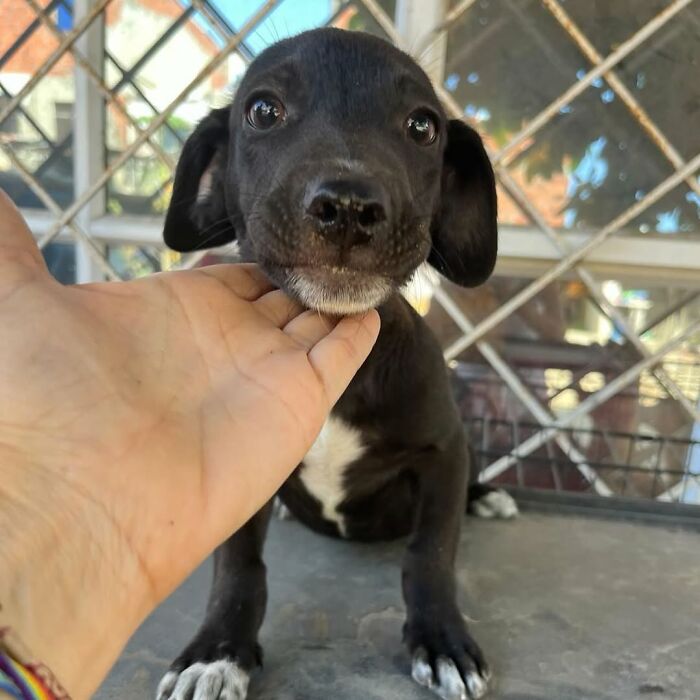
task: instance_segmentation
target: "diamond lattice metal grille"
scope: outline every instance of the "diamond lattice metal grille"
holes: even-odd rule
[[[419,3],[415,0],[300,3],[294,0],[234,4],[201,0],[6,0],[0,12],[5,28],[0,43],[0,183],[29,215],[42,247],[59,259],[67,240],[76,242],[78,278],[123,278],[159,269],[200,265],[207,254],[202,251],[183,259],[164,251],[158,239],[159,218],[167,205],[177,156],[192,125],[233,88],[248,63],[263,46],[292,31],[319,24],[374,31],[421,59],[451,116],[470,120],[483,132],[499,180],[505,272],[477,292],[464,292],[429,274],[421,274],[409,294],[439,334],[459,385],[466,419],[478,414],[492,419],[514,439],[489,442],[494,430],[481,430],[483,476],[523,485],[524,459],[540,460],[551,471],[554,488],[567,488],[559,467],[563,459],[580,477],[577,488],[605,496],[633,493],[630,482],[617,474],[625,465],[649,472],[638,496],[697,503],[700,371],[698,280],[700,261],[700,142],[692,129],[678,129],[677,115],[698,119],[700,92],[681,77],[700,62],[700,9],[696,0],[652,1],[636,13],[624,12],[626,0],[612,0],[604,18],[597,9],[558,0],[471,0]],[[642,435],[663,445],[664,457],[638,464],[620,448],[622,435]],[[664,93],[664,61],[680,84]],[[662,234],[672,263],[654,260]],[[627,260],[624,280],[605,260]],[[643,88],[655,80],[655,100]],[[677,275],[691,284],[668,284]],[[603,442],[609,447],[604,461],[599,454]],[[307,23],[289,28],[290,17]]]

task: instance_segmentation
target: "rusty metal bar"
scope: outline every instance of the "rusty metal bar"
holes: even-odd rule
[[[694,0],[675,0],[665,8],[631,37],[619,45],[617,49],[551,103],[527,124],[499,151],[494,155],[494,163],[503,163],[507,166],[515,156],[522,153],[521,145],[551,120],[560,110],[587,89],[591,83],[617,64],[691,3]]]
[[[615,72],[611,70],[604,73],[604,78],[626,106],[639,124],[675,169],[681,169],[685,163],[684,159],[648,114]],[[598,66],[604,61],[602,56],[565,11],[557,0],[542,0],[543,3],[593,65]],[[685,181],[693,191],[700,195],[700,182],[692,176]]]
[[[487,481],[502,473],[518,460],[529,455],[554,437],[561,430],[580,418],[588,414],[637,379],[643,371],[662,361],[665,356],[692,336],[700,331],[700,321],[696,321],[680,334],[666,344],[652,355],[640,361],[622,373],[597,392],[591,395],[579,404],[577,408],[559,418],[550,426],[541,431],[519,445],[511,454],[500,458],[487,467],[480,475],[480,480]]]
[[[100,13],[104,10],[111,0],[95,0],[95,5],[91,10],[65,37],[58,46],[23,87],[7,104],[0,112],[0,125],[8,117],[28,94],[65,54],[66,52],[85,31]]]
[[[92,186],[81,195],[71,206],[67,208],[41,240],[39,244],[41,248],[52,240],[66,224],[72,220],[80,210],[107,182],[114,172],[120,168],[170,116],[174,110],[182,101],[197,85],[220,65],[227,57],[244,39],[269,13],[282,0],[266,0],[235,36],[231,37],[221,51],[205,65],[202,69],[175,98],[134,141],[131,145],[120,154],[105,170]]]

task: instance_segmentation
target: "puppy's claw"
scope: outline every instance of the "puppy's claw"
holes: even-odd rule
[[[169,671],[164,675],[159,684],[156,695],[157,700],[169,700],[177,682],[178,674],[173,671]]]
[[[464,682],[458,669],[453,661],[445,657],[441,657],[437,661],[439,684],[434,691],[444,700],[469,700],[469,696]]]
[[[428,659],[428,655],[425,649],[419,648],[415,653],[413,657],[412,668],[412,677],[415,682],[424,687],[432,689],[434,685],[433,672]]]
[[[431,690],[444,700],[478,700],[484,696],[487,690],[488,672],[482,676],[476,671],[471,671],[462,676],[454,661],[447,657],[439,657],[436,662],[436,673],[431,666],[426,649],[420,648],[414,653],[412,665],[412,677],[420,685]]]
[[[466,674],[465,680],[471,697],[475,700],[482,698],[486,694],[488,678],[483,678],[477,671],[473,671]]]

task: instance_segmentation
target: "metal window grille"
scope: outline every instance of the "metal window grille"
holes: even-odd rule
[[[516,27],[522,49],[555,67],[556,79],[524,96],[518,124],[487,140],[504,203],[499,274],[478,298],[430,275],[419,275],[418,285],[431,300],[430,322],[436,324],[454,375],[466,423],[478,448],[481,476],[522,487],[591,492],[595,495],[700,504],[700,351],[700,289],[700,226],[677,224],[682,235],[640,238],[645,219],[680,192],[686,209],[700,211],[700,153],[680,149],[662,126],[664,120],[646,107],[623,69],[628,63],[661,60],[664,48],[689,26],[686,61],[700,61],[700,7],[697,0],[653,1],[640,13],[616,16],[617,39],[609,46],[575,20],[576,4],[559,0],[505,0],[497,5],[486,0],[356,1],[329,2],[326,24],[376,32],[416,56],[427,69],[450,116],[472,120],[479,129],[488,109],[464,101],[480,75],[450,73],[450,66],[470,60],[488,44],[497,46],[504,26]],[[203,250],[181,259],[162,250],[159,217],[166,205],[175,163],[187,131],[178,115],[185,107],[197,111],[235,65],[242,69],[253,57],[262,34],[271,43],[279,28],[266,22],[289,0],[262,0],[252,15],[234,26],[213,0],[159,0],[153,3],[130,0],[9,0],[15,20],[0,46],[0,181],[23,206],[42,248],[65,261],[60,244],[75,242],[77,279],[118,279],[160,268],[197,266],[205,257]],[[655,178],[618,212],[588,229],[564,230],[559,213],[551,211],[522,172],[540,167],[541,150],[556,142],[566,118],[593,89],[605,105],[615,100]],[[593,318],[608,331],[609,343],[583,347],[539,328],[529,343],[507,329],[516,324],[532,329],[532,310],[563,294],[569,315]],[[674,285],[677,291],[656,317],[638,319],[645,300],[614,301],[605,281],[625,274]],[[149,75],[172,43],[183,38],[204,50],[170,95],[152,93]],[[130,9],[153,14],[152,31],[132,33],[128,53],[116,51],[105,32],[113,13]],[[32,102],[60,70],[72,76],[71,93],[56,99],[52,125]],[[637,419],[633,431],[611,428],[613,415],[630,408],[657,413],[651,434]],[[29,75],[18,76],[17,59],[37,44],[46,50]],[[583,208],[595,184],[574,173],[572,194]],[[678,206],[655,216],[665,220],[678,218]],[[678,86],[677,100],[684,100],[683,86]]]

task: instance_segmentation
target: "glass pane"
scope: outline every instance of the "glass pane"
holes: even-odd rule
[[[601,54],[605,56],[638,31],[659,13],[668,7],[668,0],[645,0],[641,2],[634,0],[606,0],[602,2],[590,2],[578,0],[571,0],[562,2],[564,8],[574,22]]]
[[[139,135],[139,131],[148,128],[154,118],[173,101],[187,84],[219,53],[226,32],[221,21],[213,24],[205,17],[173,1],[153,6],[120,4],[120,10],[108,21],[106,68],[107,79],[129,118],[111,104],[107,110],[107,146],[109,163],[120,155]],[[108,211],[118,214],[163,214],[170,195],[171,167],[150,145],[143,145],[111,178],[108,185]],[[245,60],[240,54],[232,54],[223,65],[201,81],[184,102],[179,104],[165,123],[150,139],[175,162],[185,138],[212,106],[222,103],[235,80],[245,68]],[[149,26],[151,31],[143,31],[143,26]],[[142,41],[134,41],[135,36],[142,37]],[[142,29],[134,31],[136,24]]]
[[[685,183],[666,195],[631,222],[625,229],[625,233],[673,235],[683,237],[694,237],[700,235],[700,196]],[[645,190],[641,190],[635,195],[639,198],[645,194]]]
[[[674,168],[604,79],[597,79],[587,90],[546,124],[522,149],[511,173],[549,224],[564,228],[596,229],[604,225],[641,198],[673,172]],[[520,3],[481,2],[468,9],[450,30],[445,86],[463,107],[466,116],[478,123],[492,149],[498,151],[532,118],[585,74],[592,67],[560,25],[541,4],[530,0]],[[699,130],[688,128],[700,111],[700,88],[696,78],[700,49],[697,34],[699,23],[697,9],[687,8],[622,62],[616,71],[684,158],[689,159],[700,151]],[[608,50],[646,23],[666,3],[650,2],[642,8],[631,0],[616,0],[612,3],[567,2],[564,6],[584,29]],[[630,226],[630,233],[700,235],[700,198],[687,184],[655,205]],[[503,197],[499,216],[502,223],[523,224],[523,216]]]
[[[164,214],[169,200],[171,189],[171,170],[153,151],[150,147],[144,146],[120,168],[114,174],[110,179],[108,189],[107,210],[113,214],[126,214],[141,215]]]
[[[14,110],[0,125],[0,141],[10,148],[22,165],[34,175],[53,198],[62,206],[69,205],[73,198],[72,135],[72,116],[75,94],[72,57],[65,53]],[[59,43],[57,37],[36,19],[33,11],[26,3],[19,0],[5,0],[0,5],[0,112],[4,109],[32,77],[35,72],[47,62]],[[0,184],[20,206],[28,208],[43,208],[43,204],[20,177],[7,153],[0,151]],[[70,3],[60,4],[48,15],[61,31],[69,31],[72,27],[72,8]]]
[[[445,76],[445,86],[464,109],[466,115],[479,122],[497,147],[504,145],[508,138],[576,81],[576,72],[585,65],[582,55],[547,11],[535,0],[524,0],[520,2],[479,2],[467,10],[449,30]]]
[[[532,189],[535,184],[540,185],[532,200],[547,216],[548,222],[565,228],[589,230],[602,227],[635,203],[673,173],[673,167],[640,128],[624,105],[617,98],[603,98],[607,91],[604,84],[587,90],[573,103],[569,112],[547,125],[535,136],[532,146],[510,166],[514,173]],[[625,233],[674,232],[683,229],[689,232],[698,231],[698,208],[692,201],[660,201],[648,208],[637,226],[629,226]]]
[[[700,152],[700,134],[696,128],[687,128],[689,123],[697,123],[700,113],[700,82],[698,78],[700,54],[700,12],[697,4],[691,4],[646,43],[632,54],[616,69],[619,76],[652,119],[683,158],[689,160]]]
[[[118,6],[119,12],[111,18],[106,30],[106,46],[109,56],[106,68],[110,87],[120,93],[130,82],[135,83],[145,106],[153,106],[158,110],[164,109],[219,51],[223,42],[210,25],[190,8],[184,8],[174,0],[158,3],[157,10],[142,3],[135,4],[125,3]],[[191,101],[201,100],[216,90],[224,90],[228,85],[228,72],[225,65],[203,80],[190,97]],[[132,95],[130,101],[136,100],[136,95]]]

